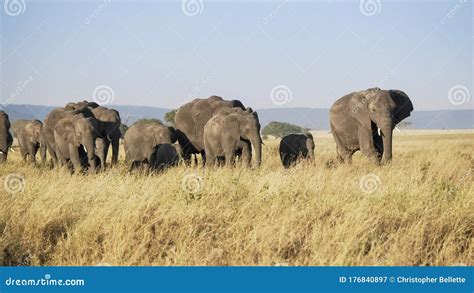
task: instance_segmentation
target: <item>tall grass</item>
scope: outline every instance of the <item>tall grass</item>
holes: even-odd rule
[[[278,140],[266,141],[262,166],[256,170],[238,166],[234,168],[188,168],[181,166],[157,175],[128,174],[125,164],[93,176],[71,175],[65,170],[22,164],[17,151],[11,156],[8,164],[0,168],[0,175],[6,183],[16,176],[24,176],[24,189],[0,186],[0,263],[6,265],[315,265],[474,265],[474,195],[472,175],[474,164],[474,132],[396,133],[394,145],[394,161],[385,167],[369,164],[361,155],[356,155],[352,165],[334,165],[335,144],[328,133],[315,132],[316,150],[316,164],[312,165],[304,163],[288,170],[282,168],[278,155]]]

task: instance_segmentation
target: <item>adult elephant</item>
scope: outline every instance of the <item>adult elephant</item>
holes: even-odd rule
[[[157,149],[162,145],[175,143],[177,140],[177,134],[174,128],[172,127],[165,126],[157,122],[151,122],[147,123],[136,123],[129,128],[125,134],[124,139],[124,146],[126,158],[125,158],[127,162],[131,162],[130,170],[132,170],[141,164],[146,163],[151,167],[156,166],[156,157]]]
[[[234,100],[228,101],[218,96],[212,96],[206,99],[196,99],[180,107],[177,111],[175,117],[175,126],[178,133],[178,140],[183,152],[183,160],[188,166],[190,163],[192,154],[201,154],[203,158],[203,162],[205,162],[205,150],[203,137],[204,127],[206,124],[216,113],[225,108],[238,108],[245,110],[244,105],[238,100]]]
[[[84,165],[81,161],[81,156],[84,157],[81,153],[81,148],[85,149],[90,172],[96,172],[96,166],[95,143],[97,137],[97,133],[95,130],[97,126],[97,120],[92,117],[87,118],[82,114],[68,115],[58,121],[54,129],[54,135],[56,147],[56,154],[61,163],[67,164],[71,161],[75,172],[83,169]]]
[[[308,158],[312,161],[314,161],[314,153],[315,145],[313,137],[310,133],[306,134],[290,134],[282,138],[279,148],[280,157],[283,165],[285,168],[289,168],[290,166],[295,164],[299,158]]]
[[[55,142],[54,131],[55,127],[59,120],[68,116],[72,116],[81,114],[86,118],[95,118],[91,110],[87,107],[83,107],[77,109],[71,110],[71,108],[58,108],[51,111],[45,119],[43,125],[43,129],[42,131],[43,135],[43,139],[54,166],[56,166],[58,162],[56,151],[56,146]]]
[[[249,165],[251,160],[251,148],[254,147],[256,155],[256,165],[260,167],[262,156],[262,140],[260,134],[260,125],[257,113],[250,110],[235,109],[232,111],[224,111],[213,116],[206,124],[204,128],[203,138],[204,142],[206,155],[209,162],[216,163],[221,156],[225,157],[225,162],[227,166],[231,166],[234,162],[237,150],[242,150],[242,156],[244,163]]]
[[[91,109],[99,107],[99,106],[100,105],[95,102],[89,102],[86,100],[84,100],[80,102],[71,102],[65,105],[67,106],[63,107],[67,110],[75,110],[87,107]]]
[[[392,133],[395,126],[404,119],[409,116],[413,110],[413,106],[411,101],[407,94],[399,90],[382,90],[378,88],[372,88],[365,90],[351,93],[341,98],[334,103],[330,110],[330,127],[337,146],[338,158],[346,162],[350,162],[353,153],[359,150],[367,157],[383,164],[389,162],[392,158]]]
[[[0,111],[0,164],[2,164],[6,162],[8,154],[9,149],[13,142],[13,139],[9,131],[11,125],[10,123],[8,114],[3,111]]]
[[[100,106],[91,109],[94,115],[98,121],[98,128],[97,130],[99,134],[96,144],[97,144],[97,148],[98,156],[101,161],[101,167],[105,170],[105,165],[108,152],[109,146],[112,145],[112,165],[114,165],[118,162],[119,150],[119,144],[121,136],[120,126],[121,124],[121,120],[119,112],[113,109],[111,109],[104,107]]]
[[[17,120],[12,123],[12,130],[13,134],[17,139],[19,145],[21,157],[25,162],[28,157],[30,162],[33,163],[36,161],[36,155],[39,149],[43,163],[46,161],[46,148],[43,139],[42,131],[43,127],[43,123],[38,120],[22,120]]]

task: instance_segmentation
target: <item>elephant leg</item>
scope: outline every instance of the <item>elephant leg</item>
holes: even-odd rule
[[[45,144],[41,143],[40,145],[40,149],[41,159],[43,164],[46,163],[47,158],[46,157],[47,148]]]
[[[118,162],[119,152],[120,140],[120,136],[119,136],[115,138],[114,137],[111,143],[112,147],[112,165],[116,165]]]
[[[376,131],[375,134],[373,136],[373,141],[374,147],[376,151],[377,158],[380,160],[382,159],[383,151],[384,151],[383,144],[383,140],[382,136],[379,136]]]
[[[107,157],[108,150],[109,144],[107,140],[106,142],[106,139],[99,138],[96,142],[97,154],[101,162],[101,167],[104,171],[105,167],[105,161]]]
[[[27,160],[27,152],[24,147],[20,147],[20,154],[23,161],[26,162]]]
[[[361,150],[363,154],[369,158],[370,160],[374,160],[378,161],[377,158],[377,153],[375,148],[374,147],[373,137],[372,134],[371,129],[360,127],[358,130],[358,135],[359,145]]]
[[[203,168],[206,164],[206,154],[204,150],[203,150],[199,153],[201,153]],[[197,164],[196,165],[197,167]]]
[[[55,150],[55,146],[52,144],[48,144],[47,149],[48,152],[51,158],[51,160],[53,167],[56,166],[58,166],[58,158]]]
[[[36,145],[30,145],[30,151],[29,149],[30,158],[29,158],[31,163],[35,163],[36,161],[36,155],[38,150],[38,146]]]
[[[80,172],[82,169],[81,159],[80,159],[78,147],[75,146],[71,144],[69,144],[69,150],[70,160],[72,163],[74,170],[74,172]]]
[[[231,167],[233,165],[234,157],[234,150],[231,148],[227,148],[224,150],[225,160],[225,164],[227,167]]]

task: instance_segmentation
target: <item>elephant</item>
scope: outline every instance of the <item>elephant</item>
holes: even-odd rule
[[[67,106],[63,107],[67,110],[75,110],[80,109],[86,107],[93,109],[99,107],[99,106],[100,105],[95,102],[88,102],[87,100],[83,100],[83,101],[75,103],[76,102],[71,102],[65,105]]]
[[[218,162],[220,157],[224,156],[226,166],[231,166],[234,162],[235,157],[238,150],[242,149],[242,158],[245,164],[250,165],[251,161],[251,149],[253,144],[256,155],[256,166],[260,166],[262,157],[262,139],[260,135],[260,126],[258,114],[250,109],[246,110],[234,109],[231,111],[224,111],[213,116],[205,125],[203,135],[206,155],[209,162],[215,163]]]
[[[162,171],[168,168],[178,165],[180,160],[180,149],[179,145],[166,143],[159,146],[156,151],[156,159],[154,164],[153,169],[158,171]]]
[[[296,163],[299,158],[308,158],[314,163],[314,153],[315,145],[313,137],[310,133],[305,134],[290,134],[283,137],[280,143],[279,148],[280,158],[284,167],[284,168],[288,168]]]
[[[98,129],[99,135],[96,143],[97,147],[98,155],[101,161],[101,168],[105,170],[105,165],[108,152],[110,144],[112,145],[112,165],[115,165],[118,161],[119,151],[119,147],[120,139],[122,135],[120,130],[121,120],[119,112],[113,109],[109,109],[105,107],[100,106],[91,109],[94,115],[98,121]]]
[[[206,159],[203,137],[204,127],[209,120],[220,110],[224,108],[238,108],[245,110],[244,105],[238,100],[233,100],[229,101],[225,100],[221,97],[215,95],[205,99],[196,99],[180,107],[177,111],[175,117],[175,125],[178,135],[178,141],[183,151],[183,159],[186,165],[190,165],[192,154],[201,154],[203,159],[204,164]]]
[[[10,123],[8,114],[3,111],[0,111],[0,164],[6,163],[8,155],[9,148],[10,148],[13,142],[13,138],[10,133],[10,128],[11,124]]]
[[[330,109],[330,123],[331,131],[337,146],[338,160],[351,163],[352,154],[360,149],[364,155],[377,163],[385,164],[392,160],[392,133],[395,126],[404,119],[409,116],[413,109],[413,105],[407,94],[399,90],[383,90],[379,88],[372,88],[365,90],[351,93],[344,96],[335,102]]]
[[[147,163],[150,169],[151,168],[156,165],[156,159],[157,149],[164,144],[171,144],[177,142],[177,134],[175,129],[161,124],[157,122],[151,122],[147,123],[136,123],[129,128],[125,134],[124,138],[125,160],[131,163],[130,171],[131,171],[143,163]]]
[[[95,130],[97,122],[92,116],[87,118],[82,114],[77,114],[64,117],[58,121],[54,129],[54,135],[56,147],[56,154],[61,163],[67,164],[71,161],[75,172],[84,169],[84,163],[81,163],[81,156],[84,158],[83,152],[81,155],[81,148],[84,147],[86,151],[87,162],[89,167],[89,171],[93,174],[97,170],[96,165],[95,142],[97,137],[97,133]]]
[[[72,116],[80,114],[84,116],[85,119],[90,117],[95,119],[95,117],[91,110],[87,107],[84,107],[72,110],[68,110],[64,108],[59,108],[55,109],[48,114],[44,121],[43,126],[42,135],[43,133],[43,139],[54,167],[58,162],[56,151],[54,132],[55,127],[59,120],[63,118],[68,116]]]
[[[12,131],[14,135],[17,139],[20,149],[20,153],[23,160],[26,161],[28,156],[30,162],[33,163],[36,161],[36,155],[39,149],[43,163],[46,161],[46,148],[43,139],[42,131],[43,127],[43,123],[38,120],[15,120],[12,125]]]

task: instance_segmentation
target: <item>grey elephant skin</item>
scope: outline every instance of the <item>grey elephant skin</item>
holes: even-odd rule
[[[65,117],[59,120],[54,129],[54,135],[56,147],[56,153],[59,161],[64,165],[68,165],[71,161],[75,172],[77,172],[84,169],[84,165],[81,161],[81,148],[85,147],[89,171],[92,173],[96,172],[96,166],[95,141],[97,137],[97,133],[95,130],[97,122],[92,116],[87,118],[81,114],[76,114]]]
[[[46,161],[46,146],[44,143],[42,132],[43,127],[43,123],[38,120],[17,120],[12,123],[12,130],[13,134],[17,139],[19,145],[21,157],[26,162],[28,157],[30,162],[34,163],[36,160],[36,155],[39,149],[43,163]]]
[[[129,128],[125,134],[124,138],[125,160],[131,163],[130,171],[134,169],[143,163],[147,163],[150,168],[151,167],[156,165],[156,156],[157,150],[161,145],[168,144],[174,144],[177,140],[177,134],[174,128],[166,126],[156,122],[152,122],[148,123],[136,123]]]
[[[107,155],[110,145],[112,148],[112,157],[111,164],[114,165],[118,163],[119,149],[120,139],[122,135],[120,130],[121,120],[119,112],[113,109],[111,109],[104,107],[100,106],[91,109],[98,122],[98,138],[96,142],[97,148],[97,153],[101,161],[101,168],[105,169]]]
[[[301,158],[308,159],[314,162],[314,153],[315,145],[314,140],[312,135],[308,133],[309,134],[290,134],[282,138],[279,146],[279,150],[280,158],[284,167],[288,168],[295,164]]]
[[[153,166],[153,169],[160,172],[172,167],[179,165],[180,158],[179,149],[179,145],[171,144],[167,143],[161,145],[157,148],[155,162]]]
[[[11,124],[10,123],[8,114],[3,111],[0,111],[0,164],[4,164],[7,160],[8,154],[9,149],[13,142],[13,138],[10,133],[10,128]]]
[[[413,105],[407,94],[399,90],[382,90],[378,88],[372,88],[365,90],[351,93],[341,98],[334,103],[330,110],[330,123],[331,131],[336,143],[337,147],[338,158],[345,162],[351,162],[352,155],[359,150],[370,159],[383,164],[392,160],[392,133],[395,126],[404,119],[409,116],[413,109]]]
[[[212,96],[205,99],[196,99],[182,106],[177,110],[175,118],[175,127],[178,133],[178,140],[183,150],[183,156],[184,162],[188,165],[190,162],[192,154],[202,154],[204,163],[206,159],[204,143],[203,137],[204,127],[209,120],[219,111],[224,108],[239,108],[243,110],[245,109],[244,105],[238,100],[234,100],[228,101],[218,96]]]
[[[250,108],[248,110],[234,109],[223,111],[214,115],[205,125],[203,135],[206,155],[209,162],[214,164],[221,156],[225,157],[225,164],[229,166],[233,165],[237,151],[242,150],[242,158],[243,162],[249,165],[251,160],[252,146],[255,148],[255,162],[256,166],[260,166],[262,157],[262,140],[260,134],[260,125],[257,112],[253,112]]]
[[[56,151],[56,146],[54,134],[54,130],[56,125],[61,119],[79,114],[86,118],[95,118],[90,108],[86,107],[76,109],[68,108],[58,108],[51,111],[45,119],[43,125],[43,131],[42,131],[44,142],[45,143],[52,162],[55,167],[58,163],[58,157]]]

